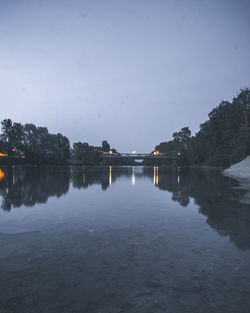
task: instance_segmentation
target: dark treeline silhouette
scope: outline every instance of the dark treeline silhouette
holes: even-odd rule
[[[102,164],[103,162],[103,153],[117,153],[116,149],[112,148],[111,150],[110,144],[106,141],[108,140],[103,140],[102,142],[102,146],[92,146],[90,145],[86,142],[77,142],[73,144],[73,148],[71,151],[71,156],[72,160],[76,160],[77,161],[81,164],[89,165],[93,165]]]
[[[249,205],[240,202],[247,192],[238,187],[238,183],[235,180],[225,177],[215,170],[201,169],[192,169],[186,168],[180,169],[168,167],[144,167],[141,171],[128,167],[118,167],[108,166],[104,167],[66,166],[59,166],[55,167],[47,166],[38,167],[32,166],[24,167],[5,167],[0,169],[0,181],[1,209],[7,211],[22,206],[32,206],[38,203],[46,203],[49,197],[55,196],[59,197],[68,192],[70,183],[72,183],[73,188],[84,189],[96,184],[100,185],[103,192],[122,177],[126,177],[132,183],[134,175],[135,182],[139,179],[147,177],[155,186],[161,190],[170,192],[172,195],[172,200],[178,202],[182,207],[187,207],[192,199],[199,206],[199,212],[207,217],[207,223],[222,236],[229,236],[230,240],[236,244],[240,249],[250,249],[250,214]]]
[[[14,122],[10,119],[4,119],[1,123],[0,146],[0,162],[3,164],[21,164],[32,163],[39,164],[43,163],[54,164],[63,164],[76,161],[76,163],[90,165],[94,165],[102,163],[101,154],[107,152],[116,153],[116,150],[111,148],[109,144],[105,139],[100,147],[92,146],[85,142],[81,142],[73,143],[73,147],[71,148],[69,139],[61,134],[60,133],[54,134],[49,133],[47,127],[38,127],[35,125],[30,123],[23,125],[20,123]]]
[[[193,164],[217,166],[226,167],[240,161],[250,154],[250,90],[248,89],[241,90],[237,96],[231,102],[227,101],[223,101],[209,113],[209,120],[200,125],[200,130],[193,138],[188,127],[184,127],[180,131],[173,134],[173,139],[167,142],[162,142],[154,148],[162,153],[175,154],[179,153],[179,162],[186,165]]]
[[[67,161],[70,155],[70,144],[68,138],[59,133],[57,134],[51,134],[46,127],[38,127],[33,124],[28,124],[22,125],[21,123],[13,122],[9,119],[5,119],[1,122],[2,132],[0,135],[0,145],[1,161],[4,162],[4,155],[12,163],[18,163],[33,162],[40,163],[45,162],[52,163],[54,162],[59,163],[63,163]]]
[[[223,101],[209,113],[209,120],[200,125],[200,130],[195,136],[191,136],[191,132],[188,127],[184,127],[178,132],[173,132],[173,139],[167,142],[163,142],[156,146],[155,150],[177,158],[177,164],[182,165],[206,165],[226,167],[243,159],[250,154],[250,90],[247,88],[241,91],[231,102],[227,101]],[[22,125],[21,123],[13,122],[9,119],[5,119],[1,122],[2,130],[0,137],[0,160],[1,164],[18,164],[33,163],[38,164],[43,163],[66,164],[64,163],[94,165],[102,164],[119,165],[137,165],[134,159],[124,158],[113,148],[111,148],[109,143],[104,139],[101,146],[92,146],[85,142],[75,142],[71,148],[68,138],[59,133],[57,134],[51,134],[46,127],[38,127],[33,124],[28,124]],[[153,160],[144,160],[144,165],[157,165],[157,159]],[[115,158],[104,158],[105,153],[111,154],[115,154]],[[168,165],[168,162],[159,162],[158,166],[161,164]]]

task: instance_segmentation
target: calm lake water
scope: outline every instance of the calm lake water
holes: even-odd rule
[[[222,176],[217,170],[187,170],[152,167],[16,167],[7,169],[2,167],[0,171],[0,309],[1,313],[135,313],[164,313],[215,312],[250,313],[250,206],[241,202],[245,192],[236,181]]]

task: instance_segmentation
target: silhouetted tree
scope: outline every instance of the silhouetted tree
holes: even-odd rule
[[[37,127],[33,124],[25,124],[24,126],[20,123],[13,122],[9,119],[6,119],[1,122],[2,128],[2,133],[0,136],[1,140],[1,144],[4,149],[4,145],[8,152],[8,157],[15,153],[15,156],[19,156],[23,153],[25,153],[27,159],[32,160],[38,162],[50,161],[55,162],[65,162],[69,159],[70,151],[70,143],[68,138],[59,133],[57,135],[49,133],[47,127]]]
[[[168,153],[177,150],[185,151],[184,156],[188,163],[197,164],[203,164],[226,167],[241,160],[250,154],[250,127],[249,123],[250,119],[250,91],[248,88],[243,90],[234,98],[232,102],[227,101],[223,101],[208,114],[209,120],[200,125],[200,130],[195,136],[191,137],[191,133],[187,126],[182,128],[180,132],[174,132],[172,141],[162,143],[156,146],[157,150]]]
[[[186,142],[190,139],[191,135],[191,130],[190,132],[189,127],[183,127],[181,130],[181,131],[173,133],[173,140],[179,142]]]
[[[103,141],[102,142],[102,150],[106,152],[108,152],[110,150],[110,146],[108,142],[105,140]]]
[[[2,131],[1,138],[6,144],[8,148],[8,156],[11,156],[14,149],[18,150],[22,147],[23,141],[23,126],[19,123],[12,123],[11,119],[4,119],[1,123],[2,127]]]

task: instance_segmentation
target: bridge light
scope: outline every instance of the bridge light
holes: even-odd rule
[[[114,153],[113,152],[112,150],[108,150],[110,151],[108,152],[110,155]]]
[[[160,152],[157,150],[156,149],[153,153],[153,155],[159,155]]]

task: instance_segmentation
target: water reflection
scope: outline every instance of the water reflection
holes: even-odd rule
[[[132,169],[132,185],[135,185],[135,170],[133,166]]]
[[[4,170],[3,172],[0,168],[0,182],[4,177]]]
[[[158,185],[159,181],[159,167],[158,166],[154,166],[154,172],[153,181],[154,185]]]
[[[112,166],[110,166],[109,169],[109,186],[112,182]]]
[[[160,168],[159,171],[159,181],[158,188],[172,193],[172,200],[177,202],[182,206],[187,207],[192,198],[199,207],[199,212],[208,217],[206,222],[222,236],[229,236],[230,240],[234,242],[238,247],[244,250],[250,248],[250,206],[241,202],[241,198],[245,195],[246,191],[239,187],[236,181],[227,177],[225,177],[215,170],[210,170],[188,169],[176,172],[174,169]],[[149,172],[149,169],[145,168],[145,172]]]
[[[10,211],[12,207],[20,207],[21,205],[32,206],[38,203],[45,203],[50,196],[55,196],[59,197],[67,192],[69,188],[70,176],[69,169],[60,170],[60,171],[55,168],[45,168],[24,167],[26,168],[18,167],[9,167],[0,169],[4,173],[0,185],[0,194],[2,198],[1,208],[6,211]]]
[[[166,168],[162,167],[113,167],[109,167],[12,167],[0,168],[0,184],[1,206],[2,210],[9,211],[13,208],[23,206],[32,206],[38,203],[46,203],[49,197],[54,196],[59,197],[68,192],[71,184],[76,189],[87,188],[95,184],[99,184],[104,192],[106,190],[119,179],[124,178],[129,180],[134,186],[139,179],[152,181],[155,187],[172,194],[172,200],[179,203],[182,207],[188,207],[192,198],[199,207],[199,212],[207,217],[207,223],[222,236],[228,236],[240,249],[250,249],[250,207],[240,202],[245,193],[243,189],[237,188],[237,183],[232,179],[222,176],[218,171],[212,170],[198,170],[193,169],[187,170]]]

